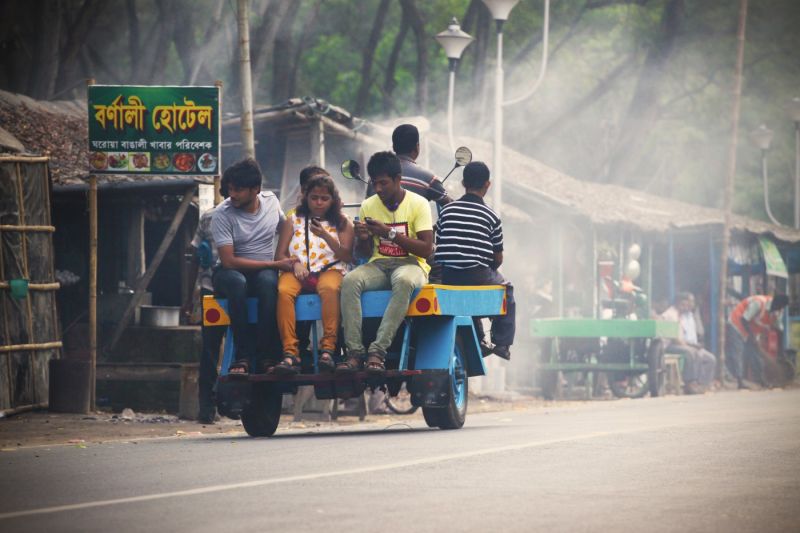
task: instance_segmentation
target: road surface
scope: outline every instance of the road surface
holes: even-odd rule
[[[0,531],[100,531],[104,532],[155,531],[467,531],[798,531],[800,527],[800,389],[589,403],[467,416],[466,427],[457,431],[428,430],[417,414],[408,426],[353,428],[332,432],[287,431],[269,439],[222,436],[166,439],[92,445],[29,448],[0,454]]]

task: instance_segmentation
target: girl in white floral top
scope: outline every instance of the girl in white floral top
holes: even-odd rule
[[[283,272],[279,278],[278,289],[277,321],[283,347],[283,359],[272,371],[279,374],[296,374],[300,369],[299,346],[296,329],[295,300],[301,292],[317,292],[321,298],[323,333],[319,348],[321,354],[318,363],[321,371],[332,371],[334,367],[333,354],[335,350],[340,319],[339,294],[343,276],[352,260],[352,248],[354,237],[353,223],[342,213],[340,196],[332,179],[325,175],[317,175],[309,181],[299,205],[282,227],[276,251],[276,259],[295,258],[293,272]]]

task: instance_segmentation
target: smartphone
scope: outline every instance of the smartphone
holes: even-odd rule
[[[318,225],[320,225],[322,221],[323,220],[319,217],[312,217],[312,222]]]
[[[364,221],[365,223],[369,224],[374,220],[370,217],[364,217]]]

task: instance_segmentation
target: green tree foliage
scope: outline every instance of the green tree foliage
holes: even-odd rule
[[[546,81],[534,97],[505,109],[507,144],[581,179],[618,183],[702,204],[719,206],[729,137],[738,2],[713,0],[575,0],[551,2],[550,65]],[[446,28],[453,15],[476,40],[462,58],[456,90],[456,133],[487,138],[491,136],[495,49],[494,24],[481,0],[390,0],[384,16],[375,18],[382,0],[253,0],[250,11],[256,105],[277,104],[292,96],[313,95],[372,118],[426,113],[438,129],[446,101],[447,59],[432,36]],[[205,0],[8,0],[0,4],[0,88],[45,99],[82,97],[84,78],[93,77],[100,83],[149,84],[209,84],[223,79],[226,112],[238,111],[235,2]],[[747,132],[765,122],[776,134],[769,156],[773,211],[780,220],[791,223],[794,155],[793,127],[785,109],[792,96],[800,96],[800,3],[796,0],[765,0],[750,2],[735,207],[741,212],[764,218],[759,152],[747,140]],[[506,98],[522,94],[537,76],[541,57],[543,0],[521,0],[505,26]]]

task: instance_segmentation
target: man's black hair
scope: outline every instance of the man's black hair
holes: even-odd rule
[[[395,128],[392,135],[393,149],[396,154],[409,154],[414,150],[419,142],[419,131],[414,125],[408,124],[403,124]]]
[[[323,168],[313,165],[311,165],[304,168],[300,171],[299,180],[300,186],[302,190],[311,178],[320,175],[330,176],[329,172]]]
[[[223,179],[227,180],[228,186],[232,185],[239,188],[260,188],[262,183],[262,174],[258,162],[252,158],[248,158],[235,163],[227,168],[223,174]]]
[[[399,158],[393,152],[387,151],[379,152],[372,155],[367,165],[367,170],[371,180],[383,175],[386,175],[393,179],[401,177],[401,166]]]
[[[770,309],[770,311],[777,311],[787,306],[789,301],[787,294],[775,294],[773,297]]]
[[[228,198],[229,194],[228,189],[228,179],[227,179],[225,174],[224,173],[220,181],[220,195],[224,198],[222,199]]]
[[[486,164],[480,161],[475,161],[465,165],[463,172],[463,179],[462,181],[465,189],[470,190],[481,189],[490,178],[490,171]]]
[[[694,298],[694,296],[691,292],[687,291],[680,291],[676,296],[676,302],[685,301],[687,301]]]

